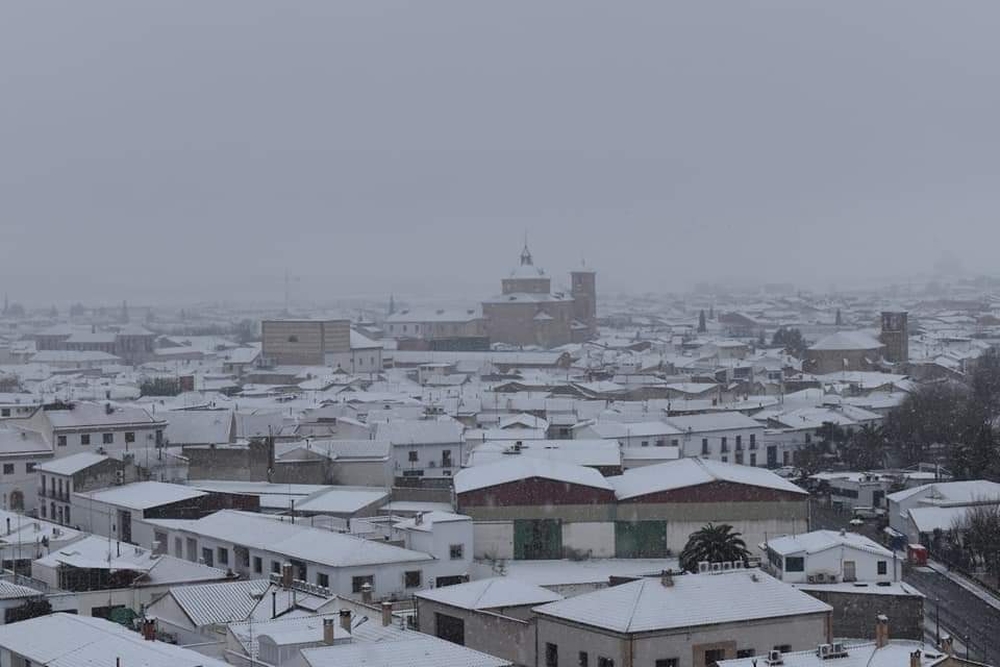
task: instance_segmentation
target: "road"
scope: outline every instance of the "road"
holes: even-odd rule
[[[970,658],[994,665],[1000,664],[1000,611],[945,576],[927,568],[911,568],[904,576],[904,581],[918,589],[926,595],[925,610],[929,625],[939,619],[943,634],[951,634],[968,647]]]
[[[1000,666],[1000,611],[947,577],[929,568],[907,568],[902,579],[926,595],[924,607],[926,621],[925,626],[931,630],[927,640],[934,642],[936,629],[940,626],[942,635],[949,634],[956,638],[956,646],[960,646],[962,656],[967,647],[970,659]],[[835,529],[847,528],[850,514],[838,512],[815,503],[811,508],[811,529]],[[864,527],[850,529],[880,541],[874,524],[869,522]]]

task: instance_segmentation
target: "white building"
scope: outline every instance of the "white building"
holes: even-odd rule
[[[337,595],[360,595],[365,584],[370,585],[375,596],[380,598],[401,597],[433,585],[440,579],[451,582],[467,573],[472,546],[471,525],[459,539],[449,531],[441,538],[446,547],[435,544],[432,552],[444,555],[447,547],[448,558],[437,557],[431,553],[391,545],[382,540],[370,540],[256,514],[225,510],[197,520],[146,520],[164,535],[171,553],[176,556],[230,568],[247,578],[263,578],[280,571],[283,563],[291,563],[295,569],[295,579],[327,588]],[[462,558],[451,558],[452,549],[460,550]]]
[[[1000,504],[1000,484],[983,480],[974,481],[938,482],[906,489],[886,496],[890,527],[902,534],[912,543],[921,542],[921,536],[931,534],[936,527],[946,531],[951,529],[955,520],[963,518],[970,507],[977,504]]]
[[[2,508],[7,509],[25,511],[35,509],[37,502],[35,467],[39,464],[49,460],[53,457],[52,446],[42,432],[27,427],[13,420],[2,420],[0,424],[0,494],[2,494]]]
[[[737,412],[716,412],[712,413],[665,418],[667,423],[680,431],[679,443],[681,447],[682,456],[707,458],[723,462],[762,467],[768,464],[766,456],[761,453],[760,446],[764,433],[764,426],[755,420]]]
[[[754,655],[765,655],[774,648],[782,651],[803,650],[831,640],[831,606],[812,597],[757,570],[736,570],[718,574],[699,574],[645,578],[536,607],[538,664],[550,667],[584,664],[608,667],[615,665],[667,665],[679,667],[705,667],[724,659]]]
[[[458,472],[464,459],[466,446],[463,437],[464,425],[449,417],[437,419],[423,419],[410,421],[398,420],[377,424],[376,439],[388,440],[392,444],[394,473],[396,478],[448,478]]]
[[[772,538],[760,546],[769,572],[782,581],[789,583],[889,582],[900,581],[901,564],[897,563],[893,552],[861,534],[823,530]]]

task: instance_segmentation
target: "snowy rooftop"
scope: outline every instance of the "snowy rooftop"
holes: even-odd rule
[[[611,490],[613,488],[605,478],[593,468],[529,457],[512,457],[512,459],[463,469],[454,478],[454,490],[458,494],[511,482],[519,481],[535,477],[573,484]]]
[[[751,620],[823,613],[832,610],[830,606],[757,570],[736,570],[719,574],[675,575],[672,586],[664,586],[658,578],[648,578],[608,588],[537,607],[537,613],[591,626],[624,633],[635,633],[727,623],[744,623]]]
[[[683,432],[691,431],[697,433],[723,430],[758,429],[762,426],[755,420],[739,412],[714,412],[716,413],[684,416],[667,417],[666,421],[673,426]]]
[[[186,486],[154,481],[145,481],[119,486],[115,486],[88,492],[80,492],[73,494],[78,497],[99,502],[141,510],[200,497],[205,496],[206,492]]]
[[[720,481],[771,489],[808,496],[806,491],[768,470],[756,467],[724,463],[707,459],[693,458],[684,458],[679,460],[627,470],[623,475],[607,478],[614,487],[619,499],[633,498],[654,493]]]
[[[56,613],[0,627],[0,646],[31,661],[32,664],[71,667],[108,664],[109,656],[120,658],[123,665],[143,665],[147,667],[226,667],[227,663],[169,643],[144,640],[141,635],[116,623],[97,618],[72,614]]]
[[[336,567],[393,563],[430,561],[432,557],[425,553],[330,531],[278,520],[255,514],[228,510],[224,510],[185,524],[184,531],[263,550],[310,562]]]
[[[417,597],[465,609],[478,610],[542,604],[563,599],[563,596],[531,583],[527,583],[511,577],[494,577],[415,593]]]
[[[343,667],[347,665],[362,667],[440,667],[509,667],[513,664],[507,660],[476,651],[432,636],[414,633],[408,638],[397,638],[392,641],[369,643],[353,643],[336,646],[304,649],[300,652],[309,667]]]
[[[791,555],[801,553],[813,554],[830,549],[844,546],[862,550],[886,558],[892,558],[894,553],[867,537],[857,533],[828,530],[817,530],[812,532],[793,535],[788,535],[767,540],[767,548],[781,555]]]
[[[884,347],[881,342],[867,333],[860,331],[841,331],[821,339],[808,348],[811,350],[818,351],[859,350],[875,350]]]
[[[60,475],[72,475],[91,466],[109,459],[110,457],[103,455],[90,452],[82,452],[36,465],[36,471]]]
[[[847,656],[836,658],[835,662],[838,667],[897,667],[910,665],[910,654],[916,651],[920,651],[920,667],[931,667],[948,661],[948,656],[929,645],[921,642],[905,640],[892,640],[886,646],[878,648],[874,642],[869,642],[854,644],[850,643],[846,644]],[[819,657],[815,649],[810,650],[782,654],[783,667],[822,667],[829,664],[829,660]],[[718,667],[754,667],[762,661],[758,658],[742,658],[718,661]]]

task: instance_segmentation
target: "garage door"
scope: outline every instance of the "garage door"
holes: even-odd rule
[[[562,536],[561,521],[554,519],[543,519],[539,520],[514,520],[514,558],[522,560],[557,559],[562,559]]]
[[[634,522],[618,521],[615,525],[615,553],[618,558],[661,558],[666,557],[666,521],[638,521]]]

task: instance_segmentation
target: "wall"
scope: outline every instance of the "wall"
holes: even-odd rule
[[[474,526],[474,555],[476,559],[491,558],[513,559],[514,537],[513,521],[475,521]]]
[[[832,586],[826,587],[817,586],[800,589],[833,607],[833,632],[836,637],[864,638],[875,639],[875,617],[880,614],[889,615],[891,638],[899,639],[924,640],[924,599],[921,595],[887,594],[877,592],[853,591],[844,591]]]
[[[191,480],[205,479],[247,481],[267,481],[267,470],[272,467],[273,455],[269,443],[262,441],[251,441],[248,447],[183,447],[183,455],[189,459],[188,475]]]
[[[535,665],[535,623],[485,611],[467,610],[427,600],[416,598],[418,618],[418,628],[420,632],[436,636],[436,614],[440,613],[463,619],[465,624],[465,646],[522,665]]]
[[[564,548],[570,548],[577,549],[589,554],[592,558],[615,558],[615,528],[613,522],[567,522],[562,525],[562,538]]]
[[[805,558],[805,568],[803,572],[780,572],[777,577],[788,583],[808,583],[808,576],[818,572],[826,574],[835,573],[838,581],[843,581],[843,561],[855,561],[856,581],[867,582],[890,582],[895,580],[900,572],[901,564],[892,558],[878,555],[846,546],[840,546],[809,554],[803,553],[791,555],[800,555]],[[878,575],[877,563],[881,561],[886,562],[886,574]]]
[[[655,664],[656,659],[677,658],[679,667],[705,667],[701,655],[706,648],[718,646],[727,648],[727,658],[735,658],[737,650],[754,649],[757,655],[764,654],[776,645],[790,645],[793,650],[807,650],[827,641],[828,613],[807,616],[749,621],[733,624],[687,628],[682,630],[629,636],[552,619],[542,616],[538,617],[538,657],[540,664],[544,659],[545,644],[551,642],[559,646],[559,665],[577,665],[578,653],[584,651],[589,654],[589,664],[596,665],[600,656],[614,659],[616,667],[645,667]]]

